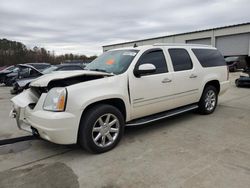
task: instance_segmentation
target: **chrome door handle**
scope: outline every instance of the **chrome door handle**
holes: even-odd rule
[[[167,83],[172,82],[172,80],[167,78],[166,78],[162,80],[162,83]]]
[[[191,74],[189,78],[197,78],[199,76],[192,74]]]

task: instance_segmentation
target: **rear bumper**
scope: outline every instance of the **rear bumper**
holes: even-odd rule
[[[229,81],[220,82],[220,91],[219,95],[221,95],[225,93],[229,87],[230,85],[230,81],[228,80]]]

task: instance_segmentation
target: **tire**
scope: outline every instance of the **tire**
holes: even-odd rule
[[[78,136],[78,141],[81,147],[92,153],[101,153],[106,152],[114,148],[118,144],[121,139],[123,135],[124,129],[124,118],[121,112],[115,107],[111,105],[104,104],[100,104],[94,106],[90,109],[82,116]],[[106,123],[109,122],[109,124]]]
[[[236,79],[235,81],[236,87],[239,87],[239,79]]]
[[[200,100],[198,104],[198,112],[205,115],[213,113],[217,106],[218,98],[218,93],[217,89],[213,86],[211,85],[207,85],[204,90]]]

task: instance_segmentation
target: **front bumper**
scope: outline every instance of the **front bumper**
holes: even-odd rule
[[[42,94],[33,110],[29,105],[23,106],[14,102],[18,100],[11,100],[15,104],[11,113],[16,120],[18,128],[26,131],[32,133],[36,130],[40,137],[51,142],[59,144],[76,144],[77,140],[79,121],[80,118],[73,114],[68,112],[58,112],[44,111],[42,108],[43,100],[46,94]],[[21,94],[15,97],[26,97]]]

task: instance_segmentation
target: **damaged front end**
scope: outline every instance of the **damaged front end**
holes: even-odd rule
[[[27,107],[31,107],[33,105],[31,104],[36,104],[39,98],[39,97],[31,88],[26,90],[25,91],[11,99],[11,100],[13,104],[13,108],[10,113],[10,115],[11,117],[16,119],[16,121],[18,128],[34,134],[35,131],[32,128],[27,121],[27,110],[26,112]]]
[[[80,119],[79,115],[68,111],[67,110],[57,111],[48,110],[44,105],[45,105],[46,98],[53,89],[60,88],[65,88],[68,86],[80,83],[103,78],[108,76],[112,76],[112,74],[89,72],[82,71],[84,72],[73,73],[75,74],[66,73],[63,76],[61,72],[59,76],[55,75],[57,74],[52,75],[44,76],[34,81],[30,85],[30,87],[11,99],[13,104],[13,108],[10,114],[16,120],[18,128],[33,134],[38,135],[42,138],[49,141],[60,144],[71,144],[76,143],[78,126]]]

